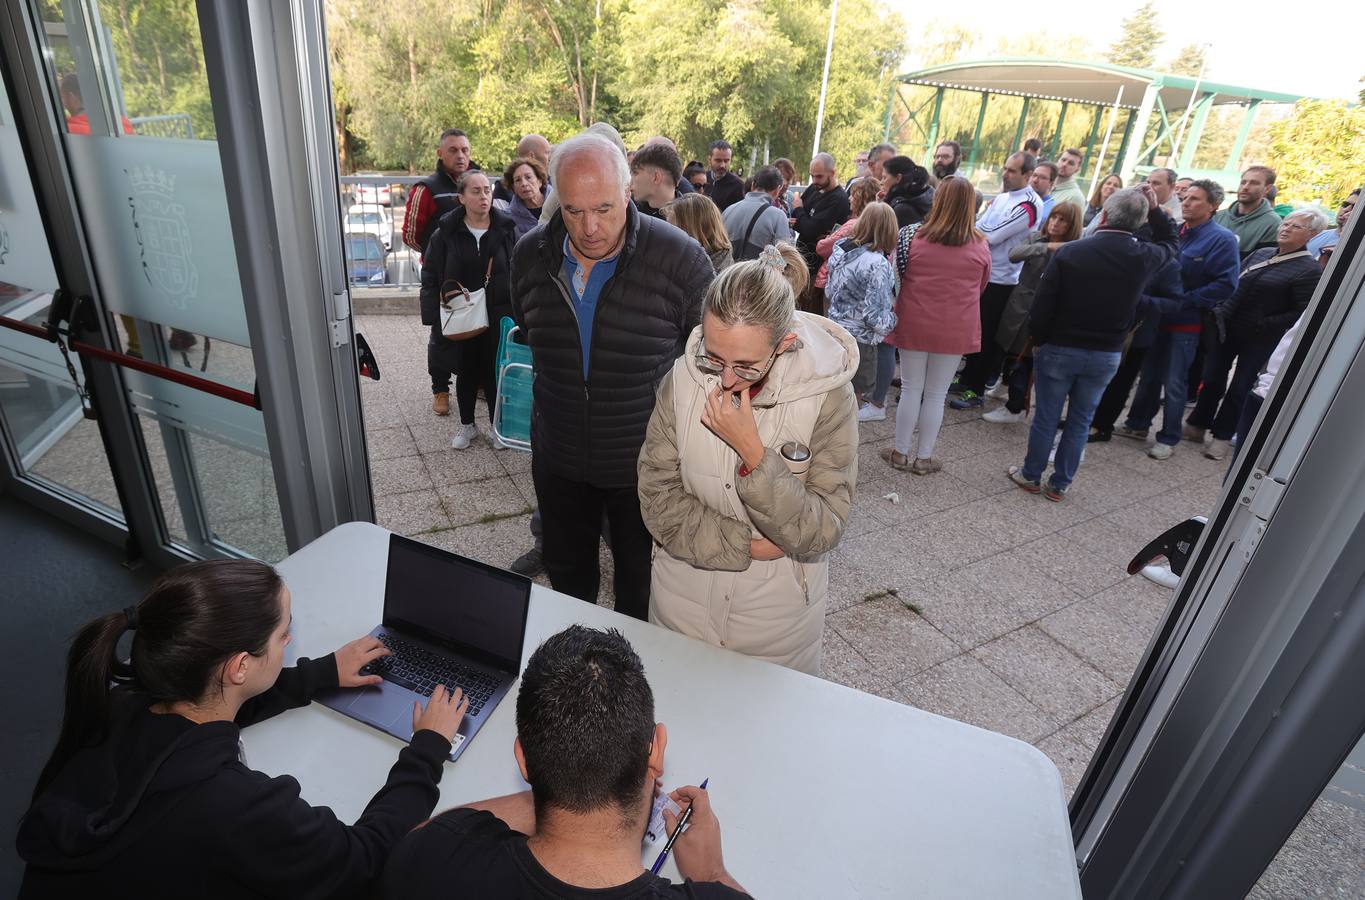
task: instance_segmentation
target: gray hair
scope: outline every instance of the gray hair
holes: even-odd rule
[[[812,165],[819,163],[833,173],[836,169],[835,159],[832,154],[825,152],[821,152],[814,155],[811,161]]]
[[[1117,189],[1104,204],[1103,209],[1105,227],[1128,231],[1135,231],[1146,221],[1150,208],[1146,197],[1137,188]]]
[[[551,158],[549,166],[549,178],[552,184],[560,184],[559,174],[566,162],[581,156],[589,156],[602,165],[610,169],[616,176],[623,191],[627,189],[630,181],[630,172],[623,150],[607,138],[591,129],[599,127],[595,125],[588,130],[566,140],[557,146]]]
[[[1177,182],[1178,178],[1177,172],[1171,168],[1163,167],[1159,167],[1151,170],[1148,177],[1159,172],[1167,174],[1168,183],[1173,185]]]
[[[1208,179],[1199,179],[1194,181],[1187,187],[1200,189],[1205,195],[1210,205],[1216,209],[1222,206],[1225,195],[1223,187],[1215,181]]]
[[[1284,219],[1301,218],[1306,220],[1305,225],[1312,233],[1316,234],[1328,228],[1328,219],[1323,211],[1315,207],[1307,207],[1290,212]]]
[[[879,143],[871,148],[868,152],[869,158],[874,158],[880,153],[889,151],[894,156],[898,153],[897,147],[889,143]]]

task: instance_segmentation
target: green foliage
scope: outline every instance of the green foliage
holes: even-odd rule
[[[1277,170],[1277,183],[1281,186],[1280,201],[1318,203],[1332,209],[1365,179],[1365,108],[1349,105],[1345,101],[1304,99],[1296,104],[1291,116],[1270,126],[1271,141],[1267,163]]]
[[[1203,67],[1207,52],[1208,45],[1190,44],[1181,48],[1177,56],[1164,69],[1170,73],[1192,77],[1197,77]],[[1206,69],[1204,73],[1207,77],[1208,73]]]
[[[1109,49],[1106,59],[1113,64],[1146,69],[1151,68],[1155,65],[1156,52],[1164,37],[1164,33],[1160,26],[1153,0],[1148,0],[1130,16],[1123,20],[1121,35]]]

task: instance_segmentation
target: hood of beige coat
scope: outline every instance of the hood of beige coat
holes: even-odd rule
[[[778,356],[761,391],[753,400],[754,407],[768,407],[824,394],[852,380],[859,363],[859,351],[856,343],[845,329],[823,316],[797,310],[791,331],[797,335],[797,341],[785,352]],[[689,337],[684,358],[687,371],[694,382],[709,392],[720,383],[719,376],[703,373],[696,367],[695,360],[701,344],[703,326],[698,324]]]

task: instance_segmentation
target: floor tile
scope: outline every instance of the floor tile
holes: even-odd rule
[[[956,657],[912,677],[896,686],[903,701],[921,709],[1031,742],[1056,729],[1056,721],[1036,707],[980,662],[969,655]]]
[[[972,651],[972,656],[979,660],[1034,704],[1060,722],[1072,721],[1112,697],[1120,690],[1120,686],[1035,626],[1029,626],[1009,633]]]

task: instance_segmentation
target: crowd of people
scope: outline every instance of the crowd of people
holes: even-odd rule
[[[656,135],[631,151],[613,128],[601,122],[552,149],[540,135],[527,135],[495,184],[474,164],[467,135],[452,129],[439,138],[437,171],[411,192],[403,234],[424,256],[421,303],[436,416],[448,414],[452,375],[460,420],[451,445],[462,450],[477,440],[476,397],[496,400],[497,319],[509,314],[529,346],[536,371],[532,422],[533,546],[512,565],[525,575],[546,572],[557,590],[594,602],[600,589],[597,544],[609,540],[616,610],[739,651],[816,673],[828,577],[824,556],[838,544],[851,507],[859,424],[885,420],[891,388],[900,388],[894,441],[879,454],[891,468],[926,477],[943,468],[934,452],[946,408],[979,412],[986,423],[1030,426],[1007,476],[1022,489],[1061,503],[1077,478],[1086,444],[1121,437],[1142,441],[1150,458],[1167,461],[1184,441],[1212,459],[1223,459],[1248,424],[1257,378],[1305,308],[1358,193],[1341,206],[1336,230],[1312,207],[1280,216],[1269,201],[1276,173],[1260,164],[1247,168],[1232,203],[1218,184],[1156,167],[1136,186],[1111,173],[1082,190],[1083,151],[1066,147],[1055,160],[1039,159],[1035,140],[1002,160],[998,189],[988,198],[958,173],[963,149],[951,140],[935,146],[928,169],[884,142],[861,154],[855,175],[841,181],[832,155],[816,153],[799,190],[793,163],[781,158],[740,179],[725,140],[712,143],[705,162],[685,162],[671,139]],[[473,296],[485,312],[477,334],[448,324]]]

